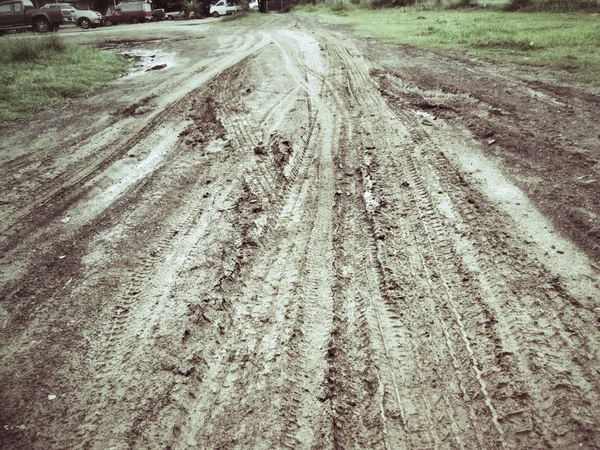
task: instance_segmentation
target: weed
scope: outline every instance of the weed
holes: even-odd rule
[[[103,52],[95,48],[65,43],[58,35],[43,36],[3,37],[0,42],[0,123],[20,118],[37,111],[48,108],[64,100],[92,90],[103,85],[126,71],[128,64],[125,59],[110,52]]]
[[[8,38],[7,42],[3,42],[0,60],[5,63],[13,63],[29,61],[34,61],[50,54],[60,53],[65,52],[66,48],[65,44],[62,38],[55,34],[50,34],[43,36],[33,36]]]
[[[339,1],[335,3],[330,6],[332,12],[339,12],[346,11],[349,9],[343,1]]]
[[[591,12],[600,10],[600,3],[596,0],[510,0],[510,3],[503,8],[507,11],[512,11],[541,12],[564,12],[587,11]]]
[[[445,7],[448,9],[455,9],[474,8],[478,6],[473,1],[469,0],[459,0],[459,1],[451,3],[450,3]]]

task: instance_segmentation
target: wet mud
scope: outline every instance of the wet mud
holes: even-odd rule
[[[3,127],[0,153],[0,333],[0,447],[8,449],[278,448],[309,449],[491,448],[520,449],[600,448],[600,276],[594,237],[598,217],[597,188],[598,142],[581,128],[570,127],[570,153],[555,151],[556,165],[532,153],[518,151],[517,139],[529,148],[549,136],[534,130],[533,121],[548,116],[544,106],[572,97],[581,123],[595,121],[594,92],[530,84],[526,74],[513,74],[512,89],[534,91],[539,113],[509,108],[510,95],[491,101],[483,77],[510,79],[486,62],[456,60],[457,74],[477,73],[482,85],[454,88],[447,72],[445,88],[426,68],[440,55],[395,47],[377,48],[357,37],[290,16],[274,16],[260,26],[220,28],[217,20],[186,27],[184,23],[113,27],[100,33],[119,52],[129,32],[140,54],[171,55],[176,64],[120,79],[57,115],[54,111],[36,115],[28,125]],[[579,161],[589,170],[583,175],[560,158]],[[556,166],[556,178],[544,174]],[[148,30],[147,44],[138,30]],[[578,185],[565,181],[582,176]]]

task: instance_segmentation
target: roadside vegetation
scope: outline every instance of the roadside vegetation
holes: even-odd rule
[[[55,34],[43,35],[4,36],[0,40],[0,123],[17,119],[37,111],[62,103],[67,99],[85,93],[103,85],[127,71],[128,62],[120,56],[91,47],[77,45],[65,42],[61,37]]]
[[[238,13],[225,16],[220,19],[224,22],[234,21],[238,21],[244,19],[245,19],[251,14],[247,12],[238,12]]]
[[[222,22],[234,22],[241,21],[245,24],[254,23],[260,22],[267,19],[267,15],[254,12],[243,11],[230,15],[222,16]]]
[[[296,8],[295,13],[308,13],[317,15],[320,21],[326,23],[353,26],[360,35],[390,43],[405,44],[443,50],[463,51],[484,58],[552,69],[559,78],[600,85],[600,13],[585,11],[567,13],[545,12],[531,12],[535,9],[555,10],[553,1],[526,2],[522,0],[506,1],[491,1],[485,3],[473,4],[466,2],[441,3],[433,2],[415,6],[388,8],[374,8],[372,3],[353,4],[342,2],[312,5]],[[581,2],[575,7],[576,0],[560,1],[563,8],[577,9],[590,7],[590,2]]]

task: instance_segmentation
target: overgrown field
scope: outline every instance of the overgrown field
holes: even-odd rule
[[[6,36],[0,39],[0,123],[14,120],[36,111],[64,102],[65,98],[70,98],[89,91],[103,85],[126,71],[128,64],[125,59],[117,55],[94,48],[67,43],[59,36],[53,34],[42,36]]]
[[[403,8],[372,10],[343,4],[332,7],[322,4],[296,9],[298,13],[317,14],[321,22],[353,26],[361,36],[379,39],[384,42],[413,45],[438,49],[463,51],[490,59],[550,68],[561,78],[600,85],[600,14],[574,13],[567,14],[547,13],[505,12],[480,8],[455,10],[444,9]]]

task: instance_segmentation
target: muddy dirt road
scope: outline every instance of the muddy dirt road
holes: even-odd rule
[[[272,16],[261,25],[226,25],[217,20],[124,26],[64,35],[78,42],[98,42],[135,60],[138,70],[91,95],[17,125],[0,129],[0,269],[0,448],[5,449],[342,449],[479,449],[600,448],[599,160],[597,95],[588,90],[532,80],[533,75],[479,61],[374,43],[291,16]]]

